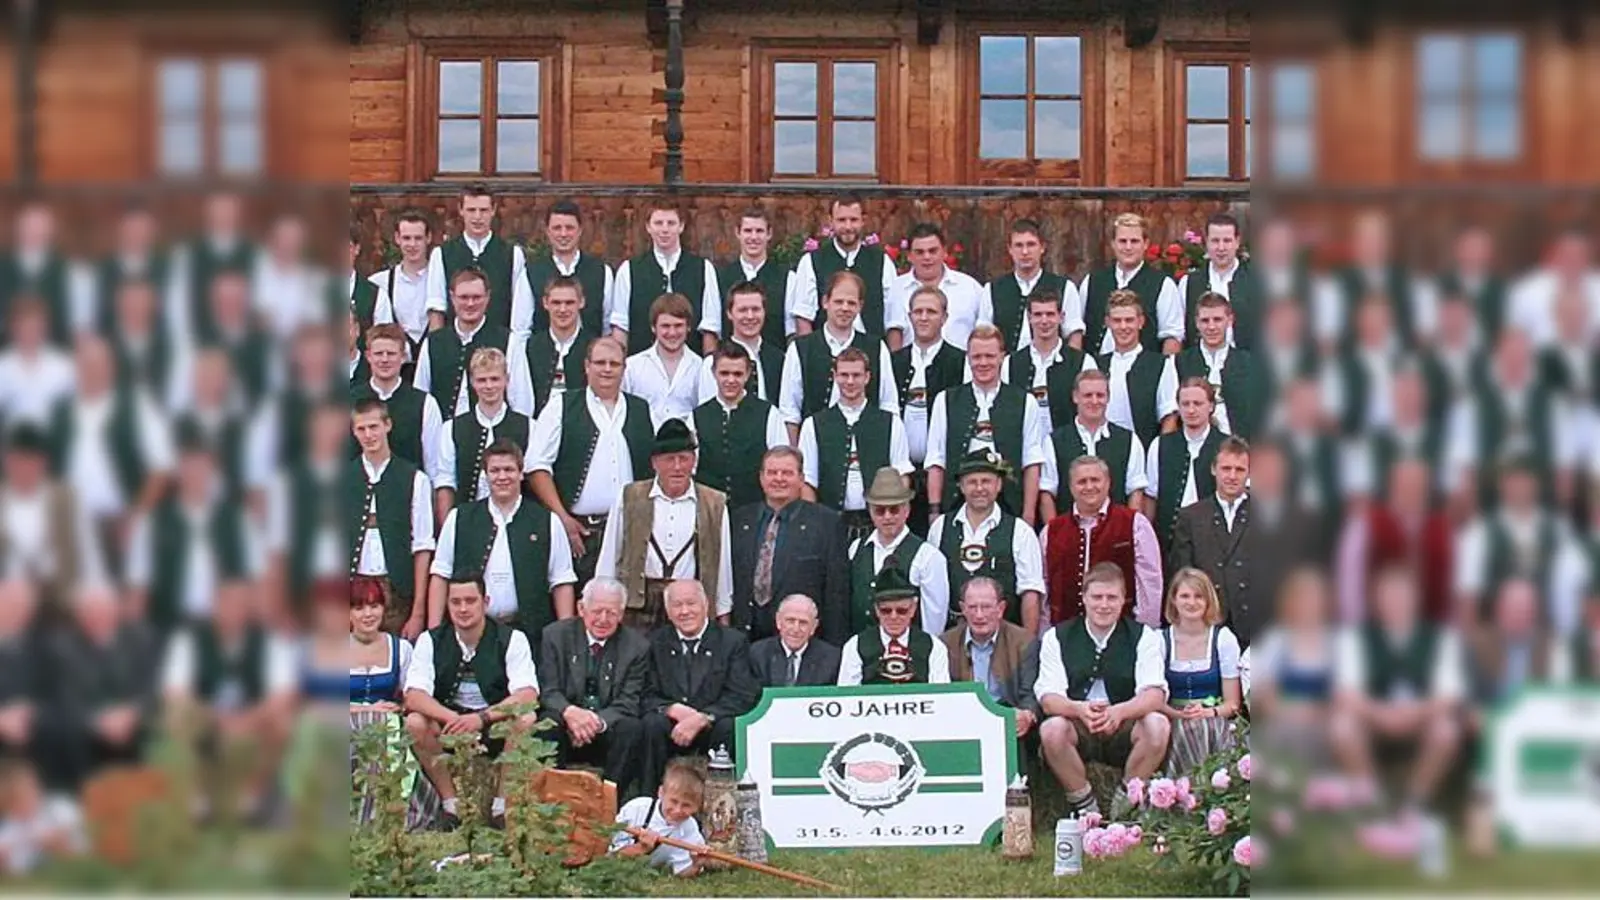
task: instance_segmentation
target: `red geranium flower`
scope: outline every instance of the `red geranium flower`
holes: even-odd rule
[[[964,252],[963,246],[959,243],[955,243],[951,248],[954,254],[960,254]]]
[[[958,260],[952,255],[947,255],[944,261],[947,268],[954,269],[958,268]]]
[[[1145,255],[1147,259],[1153,261],[1158,259],[1161,254],[1161,250],[1159,246],[1152,244],[1147,246],[1147,249]]]
[[[900,254],[900,248],[889,244],[885,249],[885,254],[892,260],[898,261]]]
[[[1174,255],[1180,255],[1183,251],[1182,246],[1175,242],[1168,245],[1167,249],[1167,253],[1169,256]]]

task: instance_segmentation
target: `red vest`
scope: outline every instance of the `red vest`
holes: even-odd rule
[[[1088,561],[1085,565],[1083,542],[1084,532],[1072,507],[1049,523],[1050,537],[1045,552],[1045,571],[1052,621],[1058,623],[1083,615],[1083,578],[1089,567],[1102,562],[1114,562],[1123,572],[1127,599],[1124,614],[1130,616],[1135,600],[1134,510],[1126,506],[1110,505],[1092,532]]]
[[[1419,578],[1423,617],[1430,622],[1441,623],[1449,619],[1452,606],[1453,533],[1449,520],[1442,512],[1435,511],[1428,513],[1419,532],[1408,529],[1397,516],[1385,508],[1373,505],[1368,517],[1368,545],[1366,574],[1369,578],[1383,565],[1398,562],[1410,563]]]

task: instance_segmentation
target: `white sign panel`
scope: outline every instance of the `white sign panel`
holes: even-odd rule
[[[1485,775],[1493,794],[1496,818],[1503,833],[1514,842],[1529,846],[1576,848],[1600,848],[1600,692],[1592,689],[1532,690],[1514,699],[1490,719],[1488,766]]]
[[[759,785],[762,820],[772,846],[779,848],[833,848],[986,844],[997,839],[1003,820],[1006,788],[1017,771],[1014,711],[997,705],[974,682],[961,684],[767,689],[759,706],[738,720],[737,743],[741,774]]]

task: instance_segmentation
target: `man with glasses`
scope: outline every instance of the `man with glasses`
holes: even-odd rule
[[[871,587],[873,608],[876,624],[863,630],[848,641],[842,651],[838,685],[847,686],[866,684],[942,684],[950,682],[949,659],[944,642],[923,630],[911,628],[921,606],[918,590],[898,566],[887,566],[878,574]]]

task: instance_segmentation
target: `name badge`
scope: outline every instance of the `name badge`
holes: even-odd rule
[[[485,585],[487,590],[491,595],[498,594],[502,595],[512,593],[514,589],[511,572],[489,572],[485,574]]]

